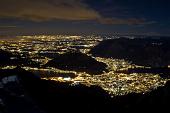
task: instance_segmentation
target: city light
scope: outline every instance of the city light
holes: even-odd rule
[[[63,35],[51,36],[47,36],[41,35],[43,36],[19,36],[16,40],[4,41],[0,41],[1,49],[4,50],[9,51],[13,53],[18,53],[22,55],[26,55],[28,56],[23,56],[23,58],[27,57],[33,61],[39,63],[40,63],[40,67],[36,67],[22,66],[23,69],[33,72],[45,73],[45,75],[38,75],[43,79],[52,80],[62,82],[68,82],[71,84],[69,85],[74,85],[83,84],[87,86],[96,85],[107,91],[111,96],[119,95],[123,95],[134,92],[137,93],[145,93],[152,90],[157,88],[157,87],[165,85],[165,84],[167,80],[166,79],[162,79],[158,74],[138,73],[124,74],[126,73],[117,73],[117,71],[123,70],[127,70],[130,68],[138,68],[136,67],[144,68],[143,66],[139,66],[127,61],[118,59],[107,58],[95,57],[88,53],[93,47],[103,40],[101,37],[95,36],[67,36]],[[96,59],[96,61],[105,63],[109,72],[105,72],[102,74],[98,75],[88,74],[85,72],[80,72],[65,70],[58,69],[53,67],[42,67],[48,62],[54,58],[50,58],[47,56],[41,56],[41,54],[63,54],[69,51],[78,51],[88,55],[95,59]],[[60,74],[74,74],[75,76],[76,77],[62,76],[58,76],[58,72]],[[13,69],[17,67],[15,66],[4,66],[6,67],[1,67],[1,69]],[[11,59],[15,59],[13,56]]]

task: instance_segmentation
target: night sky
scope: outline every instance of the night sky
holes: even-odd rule
[[[0,35],[23,35],[46,34],[125,34],[148,35],[170,35],[170,0],[0,0]]]

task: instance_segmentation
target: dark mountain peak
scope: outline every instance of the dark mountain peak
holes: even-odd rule
[[[149,39],[143,38],[145,39],[140,38],[134,39],[120,38],[118,39],[113,39],[104,41],[100,43],[91,50],[90,53],[95,56],[106,57],[111,57],[115,59],[124,59],[130,61],[135,64],[144,66],[155,67],[167,67],[170,63],[169,56],[170,58],[170,39],[163,40],[161,39]]]
[[[69,52],[67,53],[58,55],[57,57],[56,55],[56,58],[48,62],[45,66],[52,67],[54,67],[65,70],[71,70],[81,72],[86,72],[92,74],[99,74],[104,72],[102,71],[107,71],[106,68],[106,64],[96,61],[95,59],[90,56],[88,56],[85,54],[78,52]]]

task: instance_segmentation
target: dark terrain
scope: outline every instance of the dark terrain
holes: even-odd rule
[[[170,63],[170,39],[168,38],[140,38],[132,39],[124,38],[120,38],[118,39],[114,39],[106,40],[100,43],[89,52],[94,56],[104,57],[108,58],[119,59],[124,59],[137,65],[152,67],[167,67]]]
[[[89,87],[82,85],[71,86],[69,83],[61,83],[54,81],[42,80],[31,73],[24,70],[19,67],[13,70],[0,70],[1,75],[0,79],[1,83],[0,94],[1,103],[0,104],[0,113],[53,113],[70,112],[81,113],[79,112],[89,113],[110,112],[115,113],[138,112],[155,112],[159,110],[162,112],[169,110],[170,92],[170,81],[164,87],[160,87],[155,90],[145,94],[136,94],[134,93],[123,96],[116,96],[112,98],[103,90],[96,86]],[[3,84],[2,80],[6,77],[14,76],[18,77],[16,81],[10,82]]]
[[[143,94],[139,94],[133,93],[122,96],[116,96],[111,98],[109,94],[98,86],[93,86],[89,87],[81,84],[73,86],[69,83],[64,83],[53,81],[40,79],[40,77],[33,74],[33,73],[24,70],[19,67],[24,65],[33,66],[40,66],[31,60],[27,57],[24,59],[16,53],[11,53],[1,50],[0,51],[0,66],[17,65],[18,67],[12,70],[0,70],[0,113],[58,113],[67,112],[82,113],[80,112],[89,113],[100,113],[98,112],[107,113],[122,113],[151,112],[155,112],[159,111],[164,112],[169,109],[170,95],[170,82],[168,81],[165,86],[158,88],[150,92]],[[117,71],[117,73],[150,73],[159,74],[163,78],[169,78],[170,74],[170,69],[167,67],[170,63],[170,39],[130,39],[122,38],[120,39],[107,40],[102,42],[92,49],[90,53],[91,53],[95,56],[110,58],[110,57],[118,59],[124,59],[138,65],[147,66],[152,68],[135,68],[121,71]],[[106,65],[97,61],[91,57],[81,53],[75,52],[69,52],[61,55],[57,54],[53,54],[49,57],[54,58],[43,67],[56,67],[60,69],[67,70],[72,70],[80,72],[84,72],[92,74],[100,74],[106,71]],[[15,59],[11,59],[12,56]],[[49,54],[44,55],[49,56]],[[75,76],[71,74],[70,76]]]
[[[104,72],[102,71],[107,71],[106,68],[107,67],[106,64],[96,61],[95,59],[91,57],[86,55],[87,54],[83,54],[79,52],[69,52],[64,54],[58,55],[56,55],[54,59],[48,62],[45,66],[46,67],[55,67],[59,69],[66,70],[81,72],[85,72],[91,74],[100,74]]]

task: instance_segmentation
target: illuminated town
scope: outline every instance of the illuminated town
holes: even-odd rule
[[[170,0],[0,0],[0,113],[91,113],[124,113],[149,112],[149,113],[161,111],[163,113],[169,111],[170,97],[170,13]]]
[[[40,67],[22,66],[23,69],[30,71],[44,79],[70,83],[70,85],[74,85],[83,84],[87,86],[96,85],[107,91],[111,96],[119,95],[123,95],[134,92],[137,93],[145,93],[152,90],[164,85],[168,79],[163,79],[157,74],[153,74],[143,73],[145,74],[137,73],[126,74],[124,73],[116,73],[121,70],[126,70],[129,68],[133,68],[138,67],[143,68],[145,67],[136,65],[124,60],[108,58],[95,57],[88,53],[92,48],[102,41],[110,39],[111,38],[103,38],[99,36],[65,36],[61,35],[53,36],[45,36],[18,36],[14,39],[8,40],[1,40],[0,45],[1,49],[7,51],[14,53],[18,53],[24,58],[28,58],[35,62],[40,63]],[[80,72],[67,70],[58,69],[53,67],[42,67],[46,64],[53,59],[46,56],[41,56],[40,54],[48,53],[57,54],[63,54],[71,51],[78,51],[91,57],[95,59],[96,61],[101,62],[107,65],[108,72],[103,72],[103,74],[99,74],[95,75],[84,72]],[[1,67],[1,69],[13,69],[18,67],[14,65],[9,66]],[[69,74],[75,75],[70,77]],[[63,74],[68,75],[69,76],[63,76]],[[10,59],[16,59],[13,57]],[[117,37],[111,37],[114,38],[119,38]]]

